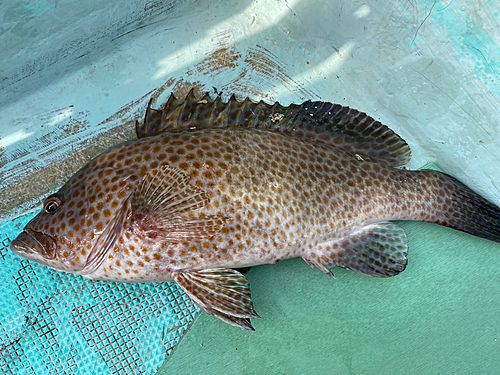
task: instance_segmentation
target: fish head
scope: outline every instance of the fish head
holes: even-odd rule
[[[99,245],[99,238],[108,225],[124,206],[128,196],[139,176],[133,176],[125,170],[105,167],[91,162],[70,178],[57,193],[48,196],[43,203],[43,209],[25,227],[23,231],[11,244],[11,250],[20,256],[55,270],[76,273],[85,268],[93,250]]]

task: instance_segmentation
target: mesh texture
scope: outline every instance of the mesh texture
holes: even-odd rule
[[[0,341],[0,373],[11,374],[153,374],[162,364],[185,332],[199,310],[175,283],[131,284],[104,282],[93,282],[78,276],[54,271],[21,258],[10,251],[10,241],[19,234],[24,226],[36,213],[32,213],[0,225]]]

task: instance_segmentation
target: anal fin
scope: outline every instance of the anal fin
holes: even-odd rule
[[[249,320],[251,318],[259,318],[253,308],[251,297],[249,284],[246,278],[240,273],[232,269],[218,268],[186,272],[173,272],[172,276],[174,280],[202,310],[234,326],[244,329],[253,330]]]
[[[370,277],[389,277],[397,275],[406,268],[407,262],[408,240],[402,228],[393,223],[380,223],[366,226],[352,233],[340,240],[330,241],[320,244],[321,250],[317,250],[309,255],[305,260],[310,265],[314,265],[327,274],[331,275],[330,269],[336,266],[352,270]]]

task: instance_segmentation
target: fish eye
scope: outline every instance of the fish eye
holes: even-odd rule
[[[57,195],[52,195],[54,196],[49,196],[46,200],[44,204],[44,211],[47,213],[52,214],[57,211],[61,204],[61,200],[60,199]]]

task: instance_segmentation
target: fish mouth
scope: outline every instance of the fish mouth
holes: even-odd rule
[[[24,255],[28,256],[33,255],[40,256],[46,259],[55,259],[57,248],[57,242],[50,236],[41,232],[38,232],[28,228],[25,229],[16,239],[11,242],[11,250],[15,253],[22,256]]]

